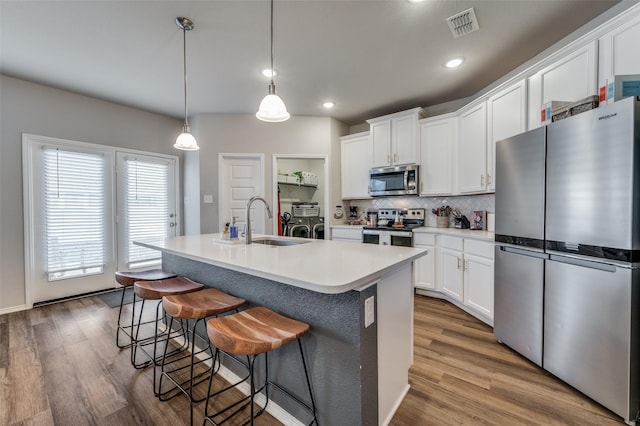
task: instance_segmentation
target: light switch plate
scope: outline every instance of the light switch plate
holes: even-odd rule
[[[365,328],[369,327],[371,325],[375,322],[375,296],[371,296],[365,300]]]

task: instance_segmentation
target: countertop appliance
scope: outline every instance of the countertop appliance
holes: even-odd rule
[[[406,165],[402,166],[375,168],[371,169],[369,174],[370,178],[369,189],[370,196],[387,196],[410,195],[416,195],[419,193],[418,182],[418,165]]]
[[[425,209],[409,209],[405,210],[391,209],[386,209],[377,211],[377,220],[378,225],[372,226],[364,226],[362,231],[363,239],[363,243],[372,244],[388,245],[413,247],[413,228],[424,226],[424,221]]]
[[[496,154],[496,262],[494,331],[499,339],[525,356],[531,347],[539,345],[540,315],[542,311],[542,367],[630,422],[638,420],[640,406],[640,100],[627,98],[498,143]],[[521,342],[510,328],[516,326],[525,331],[535,329],[534,338]],[[530,145],[546,146],[545,165],[540,167],[541,150],[525,155]],[[544,230],[544,239],[540,239],[541,222]],[[541,180],[546,188],[546,192],[540,192]]]

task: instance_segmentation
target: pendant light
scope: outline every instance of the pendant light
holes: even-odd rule
[[[270,34],[271,42],[271,80],[268,95],[261,101],[256,117],[261,120],[267,122],[280,122],[288,120],[290,116],[282,99],[277,95],[273,77],[274,73],[275,75],[273,64],[273,0],[271,0],[271,30]]]
[[[184,75],[184,118],[183,131],[177,138],[173,147],[182,150],[191,151],[198,150],[199,147],[195,138],[190,132],[190,128],[188,123],[187,102],[187,73],[186,50],[186,31],[190,31],[194,28],[194,24],[189,18],[181,17],[177,17],[175,20],[176,25],[183,30],[183,53]]]

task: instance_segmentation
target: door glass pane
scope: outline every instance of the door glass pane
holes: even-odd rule
[[[44,148],[44,195],[46,255],[47,273],[49,281],[98,273],[102,273],[105,261],[105,220],[104,216],[105,204],[104,186],[105,182],[105,163],[103,155],[69,151],[58,149]]]
[[[168,237],[168,225],[170,212],[169,179],[170,168],[168,162],[159,162],[130,157],[125,159],[126,179],[125,212],[126,216],[127,260],[128,268],[136,268],[161,264],[161,252],[134,244],[135,241],[164,238]]]

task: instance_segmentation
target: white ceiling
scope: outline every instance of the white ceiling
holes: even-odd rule
[[[403,0],[276,0],[274,8],[274,64],[277,90],[292,115],[330,115],[349,124],[361,123],[364,119],[416,106],[424,107],[470,96],[613,6],[619,0],[468,0],[428,0],[420,4]],[[255,113],[262,97],[267,94],[268,80],[258,72],[269,65],[269,0],[191,1],[46,1],[0,0],[0,72],[9,75],[175,117],[183,116],[182,32],[173,22],[178,15],[192,18],[196,28],[187,34],[189,116],[201,113]],[[454,39],[444,19],[474,6],[481,30]],[[444,69],[443,63],[455,55],[467,58],[463,66],[455,70]],[[324,110],[320,103],[331,98],[338,105],[331,111]]]

